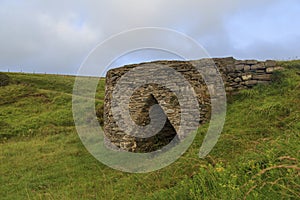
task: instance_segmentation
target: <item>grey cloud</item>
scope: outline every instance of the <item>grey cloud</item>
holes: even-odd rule
[[[222,56],[233,55],[237,57],[247,56],[244,49],[235,48],[232,30],[227,30],[228,23],[237,11],[254,10],[258,7],[263,7],[280,2],[281,0],[246,1],[234,0],[191,0],[187,1],[181,0],[154,0],[150,1],[134,0],[104,0],[100,1],[86,0],[70,1],[72,0],[53,1],[47,0],[43,1],[35,0],[22,1],[10,0],[2,0],[0,4],[0,22],[1,26],[0,33],[0,70],[11,68],[17,70],[22,67],[26,71],[36,71],[56,73],[75,73],[80,64],[94,46],[112,35],[132,28],[148,26],[172,28],[191,36],[204,45],[212,56]],[[254,43],[253,46],[259,46],[259,48],[251,47],[247,55],[266,57],[279,54],[276,52],[260,53],[259,49],[269,49],[269,43],[264,42],[260,44]],[[293,53],[293,50],[283,48],[286,54]]]

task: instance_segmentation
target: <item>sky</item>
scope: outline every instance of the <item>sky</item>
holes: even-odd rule
[[[171,0],[79,0],[75,1],[67,0],[54,1],[50,0],[0,0],[0,71],[6,71],[63,74],[77,74],[79,68],[92,49],[111,36],[127,30],[143,27],[158,27],[172,29],[188,35],[202,45],[211,57],[223,57],[232,56],[238,59],[256,59],[260,60],[273,59],[280,60],[300,58],[300,0],[294,0]],[[175,55],[161,51],[142,50],[121,57],[114,62],[111,67],[116,67],[131,63],[137,63],[145,61],[175,59],[181,59]]]

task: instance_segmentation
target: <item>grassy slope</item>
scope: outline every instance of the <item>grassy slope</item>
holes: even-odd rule
[[[226,123],[219,142],[207,158],[202,160],[197,157],[198,151],[207,126],[200,129],[197,138],[189,150],[175,163],[161,170],[146,174],[132,174],[116,171],[101,164],[88,153],[80,142],[73,125],[71,108],[72,90],[74,77],[43,75],[9,74],[14,83],[6,87],[0,88],[0,163],[0,193],[1,199],[77,199],[81,198],[96,199],[145,199],[188,199],[244,199],[276,199],[285,198],[296,199],[300,194],[299,162],[300,154],[300,61],[284,63],[288,69],[282,74],[278,75],[284,79],[268,86],[260,86],[230,98]],[[98,104],[102,104],[104,83],[100,81],[97,99]]]

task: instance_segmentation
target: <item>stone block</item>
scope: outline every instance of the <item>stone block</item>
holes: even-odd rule
[[[251,67],[249,65],[245,65],[244,68],[244,70],[245,72],[250,71]]]
[[[245,85],[250,86],[255,85],[259,82],[256,80],[247,80],[249,81],[245,81]]]
[[[263,64],[265,63],[259,63],[251,66],[251,70],[264,69],[267,67]]]
[[[253,79],[255,80],[270,81],[271,79],[271,74],[264,74],[262,75],[253,75]]]
[[[250,74],[242,76],[242,80],[245,81],[252,79],[252,75]]]
[[[258,61],[256,60],[246,60],[246,64],[250,65],[254,65],[258,63]]]
[[[275,71],[285,70],[284,69],[283,67],[276,66],[278,67],[269,67],[266,69],[266,73],[273,73]]]
[[[236,71],[240,71],[244,70],[244,65],[240,64],[242,65],[236,65],[235,68]]]
[[[277,63],[276,61],[272,60],[268,60],[265,62],[265,66],[268,67],[275,67]]]
[[[234,82],[241,82],[242,81],[241,78],[237,77],[239,78],[234,79]]]
[[[269,67],[266,69],[266,73],[273,73],[274,71],[274,67]]]

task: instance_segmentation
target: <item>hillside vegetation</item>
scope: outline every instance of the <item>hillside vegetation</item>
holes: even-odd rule
[[[300,193],[300,61],[281,62],[286,70],[274,74],[273,83],[269,85],[260,85],[250,90],[245,90],[236,95],[228,97],[228,108],[225,126],[217,145],[205,159],[199,159],[198,152],[208,125],[201,127],[193,144],[185,154],[173,164],[161,170],[145,174],[133,174],[116,171],[102,164],[90,155],[82,144],[75,130],[72,114],[72,89],[75,77],[69,76],[23,74],[19,73],[6,73],[10,78],[10,85],[0,87],[0,185],[0,199],[178,199],[299,199]],[[96,107],[101,107],[104,95],[104,80],[100,79],[96,97]]]

